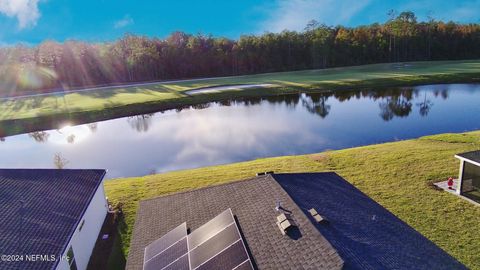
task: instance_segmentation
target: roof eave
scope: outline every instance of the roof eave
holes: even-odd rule
[[[103,172],[97,185],[95,189],[95,192],[93,192],[89,199],[88,203],[84,209],[83,209],[82,213],[76,223],[68,238],[62,249],[61,255],[65,254],[74,234],[75,234],[76,231],[80,223],[84,216],[86,211],[90,205],[92,201],[93,198],[98,191],[99,187],[102,185],[107,172],[105,169],[101,169]],[[60,260],[56,260],[55,264],[53,265],[52,269],[56,269],[58,265]]]
[[[462,161],[466,161],[467,162],[475,165],[480,167],[480,163],[476,161],[472,160],[468,158],[462,157],[464,156],[454,155],[454,157]]]

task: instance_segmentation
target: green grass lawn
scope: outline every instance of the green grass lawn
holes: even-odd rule
[[[272,170],[276,172],[306,172],[335,171],[443,249],[472,269],[480,269],[480,208],[454,195],[430,187],[432,182],[443,180],[450,176],[457,176],[459,163],[453,156],[459,152],[480,149],[480,131],[460,134],[446,134],[423,137],[418,139],[333,151],[310,155],[290,156],[260,159],[246,162],[173,172],[142,177],[109,180],[105,182],[106,191],[110,201],[123,203],[125,222],[123,229],[123,245],[126,255],[139,200],[166,194],[253,177],[256,172]]]
[[[241,96],[264,95],[271,95],[303,91],[311,91],[345,89],[358,87],[401,86],[418,84],[480,81],[480,60],[472,60],[468,61],[451,61],[417,62],[407,63],[403,67],[396,64],[380,64],[328,69],[273,73],[202,80],[192,80],[183,82],[161,83],[152,85],[123,88],[108,89],[54,96],[55,95],[26,98],[16,100],[0,101],[0,121],[16,119],[30,119],[41,116],[62,115],[83,112],[99,112],[115,108],[120,108],[131,105],[154,104],[160,108],[164,107],[169,108],[180,105],[192,104]],[[276,85],[271,88],[247,89],[217,93],[211,93],[192,96],[187,95],[185,91],[212,86],[244,84],[260,84],[267,83]]]

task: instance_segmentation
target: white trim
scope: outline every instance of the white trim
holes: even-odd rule
[[[243,246],[248,259],[250,260],[250,264],[253,270],[253,263],[252,265],[251,259],[245,245],[244,240],[243,242],[242,236],[236,223],[235,218],[231,210],[231,208],[229,208],[230,212],[231,216],[232,214],[232,219],[234,220],[235,226],[237,230],[237,232],[239,236]]]
[[[146,256],[146,248],[148,247],[145,247],[144,250],[144,257],[142,269],[144,270],[145,269],[146,261],[145,262]]]
[[[230,270],[235,270],[236,269],[245,263],[246,262],[251,260],[249,258],[247,259],[246,260],[242,262],[238,265],[232,269]],[[251,262],[250,263],[251,265]]]
[[[104,187],[103,184],[104,180],[103,177],[90,199],[81,216],[75,226],[74,230],[61,254],[66,256],[70,247],[72,248],[76,265],[78,270],[86,269],[90,260],[108,211],[108,205],[106,200]],[[53,268],[54,269],[69,269],[70,266],[67,260],[58,260]],[[83,220],[85,220],[84,226],[81,231],[79,229]],[[88,240],[91,245],[91,250],[85,245]],[[88,251],[89,254],[85,253]]]
[[[144,260],[144,264],[161,254],[163,253],[174,245],[181,241],[185,238],[189,239],[185,236],[183,237],[172,244],[160,252],[151,257],[149,260],[145,261],[145,257]],[[187,241],[187,254],[188,252],[188,239]],[[182,254],[181,258],[183,256]]]
[[[480,206],[480,203],[473,200],[469,198],[464,195],[460,195],[456,194],[458,196],[478,206]]]
[[[183,255],[179,257],[164,267],[159,270],[162,270],[168,267],[177,261],[181,258],[185,256],[186,255],[188,255],[188,252]]]
[[[189,242],[189,238],[187,234],[187,250],[188,262],[188,266],[190,270],[191,267],[191,261],[190,257]]]
[[[200,243],[190,250],[189,248],[189,252],[196,249],[197,248],[206,242],[220,233],[233,224],[235,224],[235,221],[231,222],[233,223],[230,223],[211,236],[206,239]],[[240,233],[239,236],[241,237]]]
[[[233,222],[229,224],[210,237],[193,248],[188,250],[189,256],[191,252],[196,249],[209,240],[222,232],[227,228],[233,225],[235,225],[235,221],[233,221]],[[210,257],[201,264],[200,265],[195,268],[197,268],[220,253],[220,252]],[[238,235],[239,239],[235,240],[235,242],[234,242],[228,246],[228,247],[232,245],[242,239],[240,234]],[[192,266],[190,263],[190,258],[189,261],[189,265],[192,270]]]
[[[165,234],[159,238],[158,238],[150,243],[146,248],[145,246],[145,249],[153,243],[165,238],[169,233],[183,225],[186,225],[184,226],[185,228],[185,237],[187,234],[187,229],[186,222],[184,222],[182,223],[176,227],[172,229]]]
[[[191,270],[194,270],[198,268],[212,259],[221,253],[229,248],[235,244],[240,241],[242,241],[242,239],[240,238],[234,242],[220,251],[215,254],[196,267]],[[248,258],[248,253],[247,256]]]
[[[465,160],[460,160],[459,173],[457,187],[455,191],[458,195],[461,195],[462,191],[463,181],[463,173],[465,164]]]
[[[230,210],[231,213],[231,209],[229,208],[225,210],[211,219],[207,222],[202,225],[194,230],[190,235],[194,234],[200,230],[202,230],[204,228],[215,219],[217,218],[226,212]],[[221,228],[220,232],[221,231],[232,224],[234,222],[235,222],[233,219],[232,223],[229,223],[229,224],[222,228]],[[206,240],[196,245],[197,246],[198,246],[204,243]],[[217,234],[215,233],[214,235],[210,236],[207,240]],[[209,229],[208,231],[210,231]]]
[[[454,157],[458,159],[462,160],[466,162],[468,162],[477,166],[480,166],[480,163],[467,158],[456,155]]]
[[[145,269],[145,264],[152,259],[158,255],[177,243],[184,238],[188,236],[186,222],[183,222],[183,223],[174,228],[161,237],[153,241],[148,245],[144,248],[144,256],[143,265],[142,269]],[[156,242],[164,238],[172,231],[176,229],[184,224],[185,230],[185,236],[184,236],[169,246],[159,253],[158,253],[153,256],[148,260],[144,260],[146,259],[146,253],[147,247]],[[188,252],[188,241],[187,243],[187,254]]]

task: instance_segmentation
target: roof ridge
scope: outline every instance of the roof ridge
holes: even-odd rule
[[[176,195],[189,193],[202,190],[205,190],[217,187],[226,186],[234,184],[241,182],[251,181],[256,180],[262,178],[267,178],[272,176],[269,173],[268,175],[264,175],[258,176],[252,178],[248,178],[236,180],[231,181],[231,182],[215,184],[204,187],[189,189],[177,192],[169,193],[150,198],[144,199],[139,201],[140,203],[157,199],[162,198],[168,197]]]
[[[310,174],[337,174],[334,172],[326,171],[328,172],[309,172],[301,173],[303,172],[281,173],[276,173],[256,176],[252,178],[247,178],[235,180],[225,183],[223,183],[215,184],[203,187],[184,190],[182,191],[169,193],[141,200],[138,202],[148,201],[160,198],[172,196],[178,194],[183,194],[206,189],[223,186],[230,185],[240,182],[247,181],[252,181],[261,178],[269,178],[267,177],[273,178],[274,181],[275,175],[289,175]]]

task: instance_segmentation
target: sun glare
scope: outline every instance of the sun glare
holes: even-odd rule
[[[53,142],[61,144],[73,144],[78,143],[86,139],[92,132],[88,127],[87,125],[83,125],[75,126],[67,125],[55,131],[53,131],[50,135],[50,140]]]
[[[52,69],[47,67],[35,65],[18,65],[14,66],[12,71],[16,74],[16,85],[22,89],[40,89],[46,86],[52,85],[52,82],[57,81],[58,77],[57,73]]]

